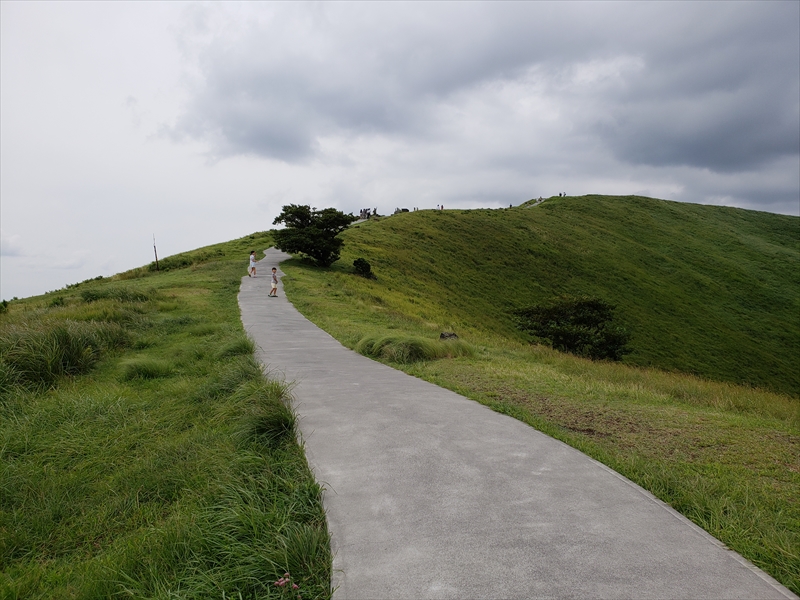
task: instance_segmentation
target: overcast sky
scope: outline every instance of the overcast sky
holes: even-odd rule
[[[151,262],[153,233],[162,256],[268,229],[283,204],[298,203],[356,212],[367,205],[387,214],[397,207],[497,207],[554,194],[632,194],[798,215],[800,211],[800,1],[751,2],[312,3],[0,2],[0,297],[29,296],[99,275],[108,275]]]

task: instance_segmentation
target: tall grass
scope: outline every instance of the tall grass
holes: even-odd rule
[[[64,303],[51,307],[44,297],[14,301],[0,323],[2,345],[1,380],[8,382],[0,408],[0,598],[281,598],[281,588],[273,584],[289,572],[303,598],[330,597],[331,556],[319,485],[315,483],[295,437],[295,418],[287,385],[266,379],[252,354],[253,344],[242,332],[236,297],[240,276],[245,272],[250,244],[269,245],[268,236],[256,235],[221,246],[207,261],[165,273],[146,273],[128,280],[124,289],[115,281],[88,281],[64,291]]]
[[[256,350],[256,346],[252,339],[246,336],[243,336],[235,340],[226,344],[217,352],[217,356],[220,358],[242,355],[252,355]]]
[[[151,299],[153,293],[134,288],[111,286],[105,286],[101,287],[94,287],[82,290],[80,296],[86,302],[94,302],[101,299],[111,299],[123,302],[143,302]]]
[[[136,358],[132,359],[128,359],[121,363],[121,377],[124,381],[128,381],[138,379],[157,379],[167,377],[172,374],[173,370],[170,364],[167,362],[150,358]]]
[[[237,390],[235,398],[246,406],[239,423],[236,437],[242,443],[250,443],[263,444],[270,448],[278,448],[285,443],[295,441],[296,433],[296,417],[288,402],[283,401],[286,394],[285,387],[277,382],[268,383],[257,381],[243,386]]]
[[[67,320],[61,322],[38,324],[24,323],[9,327],[0,333],[0,383],[0,389],[8,390],[10,384],[19,384],[37,388],[52,386],[60,377],[80,375],[89,371],[105,351],[124,347],[129,342],[130,336],[119,324],[99,322],[79,322]]]

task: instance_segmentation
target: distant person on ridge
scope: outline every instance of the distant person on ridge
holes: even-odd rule
[[[256,273],[256,253],[254,249],[250,255],[249,261],[249,265],[248,276],[255,277]]]
[[[272,267],[272,273],[271,290],[268,295],[272,297],[277,297],[277,290],[278,286],[277,271],[276,267]]]

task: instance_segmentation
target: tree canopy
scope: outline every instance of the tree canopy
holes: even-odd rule
[[[529,332],[536,338],[550,343],[556,349],[592,359],[604,359],[619,360],[632,350],[627,345],[630,339],[630,333],[622,327],[613,323],[615,306],[599,298],[563,295],[552,299],[548,302],[517,310],[513,313],[521,330]]]
[[[333,208],[318,210],[307,205],[283,205],[282,212],[274,219],[273,224],[282,223],[286,225],[285,229],[274,232],[275,246],[284,252],[305,254],[314,260],[319,266],[328,267],[339,258],[343,241],[336,236],[358,218],[350,214],[346,214]]]

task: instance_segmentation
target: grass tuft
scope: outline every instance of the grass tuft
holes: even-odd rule
[[[23,384],[22,378],[16,368],[11,364],[4,360],[0,360],[0,398],[4,399],[11,396],[16,389]]]
[[[396,335],[385,335],[367,336],[361,339],[355,346],[356,351],[366,356],[402,364],[406,364],[419,361],[434,360],[445,358],[472,356],[474,352],[469,344],[461,340],[453,340],[441,341],[415,336],[395,334]]]
[[[256,351],[256,345],[251,338],[243,336],[225,345],[218,351],[217,356],[219,358],[225,358],[234,356],[251,355]]]
[[[287,567],[287,572],[295,574],[313,572],[316,565],[326,560],[329,554],[329,536],[327,531],[300,523],[288,525],[282,533],[280,541],[284,555],[283,560]]]
[[[0,362],[6,363],[4,378],[7,382],[13,380],[20,384],[35,388],[50,387],[62,376],[74,376],[88,372],[106,351],[127,346],[131,337],[119,324],[98,322],[79,322],[66,320],[61,322],[46,322],[34,326],[28,323],[24,323],[6,328],[0,335]]]
[[[121,381],[130,381],[140,379],[147,380],[168,377],[173,373],[173,369],[169,364],[159,360],[147,358],[141,358],[139,359],[128,359],[121,364]]]
[[[250,382],[237,390],[237,395],[247,404],[247,409],[241,419],[236,438],[242,443],[253,443],[262,444],[270,448],[276,448],[285,442],[295,440],[296,434],[296,416],[289,404],[289,400],[286,388],[276,383],[259,380]]]
[[[195,395],[195,400],[202,401],[211,400],[230,395],[244,383],[261,379],[263,375],[260,367],[256,362],[252,355],[248,356],[240,356],[219,365],[207,382],[198,389]]]

